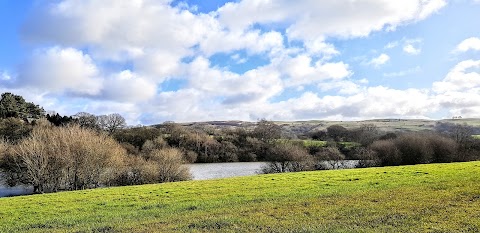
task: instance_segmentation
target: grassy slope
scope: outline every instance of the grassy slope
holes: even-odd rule
[[[308,128],[312,131],[317,130],[324,130],[332,125],[340,125],[350,129],[359,127],[364,124],[374,124],[381,130],[390,132],[391,131],[413,131],[430,130],[434,129],[436,122],[445,122],[459,124],[465,124],[476,127],[480,126],[480,119],[474,118],[467,118],[463,119],[452,119],[436,120],[414,119],[379,119],[360,121],[320,121],[322,120],[302,121],[276,122],[286,128],[293,128],[301,126],[304,126]]]
[[[480,118],[465,118],[463,119],[448,119],[438,120],[416,119],[378,119],[359,121],[331,121],[319,120],[297,121],[276,121],[275,123],[282,126],[286,130],[303,134],[311,131],[324,130],[332,125],[340,125],[350,129],[359,127],[364,124],[373,124],[383,131],[411,131],[432,130],[437,122],[445,122],[459,124],[466,124],[471,126],[480,127]],[[229,121],[216,121],[212,122],[199,122],[179,123],[185,126],[193,127],[222,128],[241,127],[247,129],[253,129],[255,126],[255,122]]]
[[[370,232],[480,232],[480,162],[344,170],[265,175],[205,181],[194,181],[163,184],[113,188],[7,198],[0,198],[0,232],[30,231],[35,232],[61,232],[65,231],[96,232],[136,231],[141,232],[197,231],[266,232]]]

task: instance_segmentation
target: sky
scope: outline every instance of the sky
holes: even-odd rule
[[[380,118],[412,118],[439,119],[456,117],[471,118],[480,117],[480,0],[342,0],[239,0],[235,1],[167,0],[0,0],[0,92],[11,92],[62,115],[73,115],[79,112],[88,112],[96,115],[118,113],[124,116],[130,125],[147,125],[170,121],[181,122],[223,120],[362,120]]]

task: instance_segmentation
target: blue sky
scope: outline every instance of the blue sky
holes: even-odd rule
[[[164,121],[253,120],[264,118],[271,120],[306,120],[310,119],[353,120],[380,118],[423,118],[480,117],[480,0],[334,1],[298,1],[276,0],[203,1],[139,0],[133,1],[111,0],[36,0],[26,1],[0,0],[0,91],[19,94],[49,110],[68,116],[83,111],[96,114],[121,113],[131,125],[160,123]]]

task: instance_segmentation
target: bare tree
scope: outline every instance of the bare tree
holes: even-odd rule
[[[363,124],[356,130],[355,131],[355,140],[365,146],[367,146],[374,142],[379,136],[380,135],[379,130],[377,126],[373,124]]]
[[[369,147],[369,149],[375,151],[381,162],[382,167],[383,166],[394,166],[402,164],[402,156],[394,141],[395,140],[380,140],[372,143]]]
[[[112,114],[105,115],[101,115],[97,117],[96,118],[96,123],[101,129],[106,131],[110,134],[114,134],[117,130],[122,129],[126,127],[126,123],[125,118],[123,118],[120,114],[116,113],[112,113]]]
[[[116,142],[111,138],[102,134],[98,134],[92,130],[73,125],[74,126],[62,127],[40,126],[35,128],[29,136],[13,147],[12,152],[2,160],[0,166],[7,175],[9,185],[14,185],[18,183],[23,184],[33,185],[35,193],[50,192],[54,192],[63,189],[74,190],[88,188],[95,188],[102,184],[106,184],[117,175],[118,169],[123,166],[123,163],[126,158],[125,150]]]
[[[97,120],[96,116],[92,114],[85,112],[80,112],[72,116],[79,125],[84,128],[97,129],[98,129]]]
[[[440,122],[435,125],[435,127],[436,131],[447,135],[452,138],[458,143],[462,144],[471,140],[471,135],[473,134],[474,128],[468,125],[464,124],[460,124],[446,123]]]
[[[313,160],[311,156],[307,153],[306,149],[300,146],[294,144],[288,143],[283,143],[279,144],[276,144],[269,149],[268,158],[269,163],[262,169],[263,173],[271,173],[294,172],[312,170],[313,166]]]
[[[157,169],[157,182],[169,182],[186,180],[191,179],[191,175],[187,167],[183,166],[185,162],[183,159],[183,155],[181,151],[177,149],[173,148],[169,148],[165,149],[151,151],[148,156],[149,156],[149,160],[155,162]]]
[[[357,168],[361,168],[379,166],[381,162],[376,153],[376,152],[369,148],[361,147],[359,147],[354,150],[354,153],[355,159],[359,160],[357,165],[356,166]]]
[[[275,122],[264,120],[266,119],[261,119],[257,124],[255,128],[252,133],[253,137],[254,137],[264,142],[270,143],[270,142],[281,137],[281,127],[274,123]]]

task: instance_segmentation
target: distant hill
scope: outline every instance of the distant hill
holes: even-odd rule
[[[467,118],[463,119],[445,119],[439,120],[417,119],[378,119],[358,121],[330,121],[320,120],[298,121],[273,121],[277,124],[281,126],[286,133],[290,133],[298,135],[320,130],[324,130],[332,125],[340,125],[349,129],[359,127],[364,124],[373,124],[383,131],[392,131],[397,132],[412,131],[433,130],[437,122],[461,124],[466,124],[475,127],[480,127],[480,118]],[[179,124],[187,127],[207,129],[233,129],[238,128],[251,129],[255,127],[256,122],[238,121],[208,121],[204,122],[197,122],[179,123]]]

